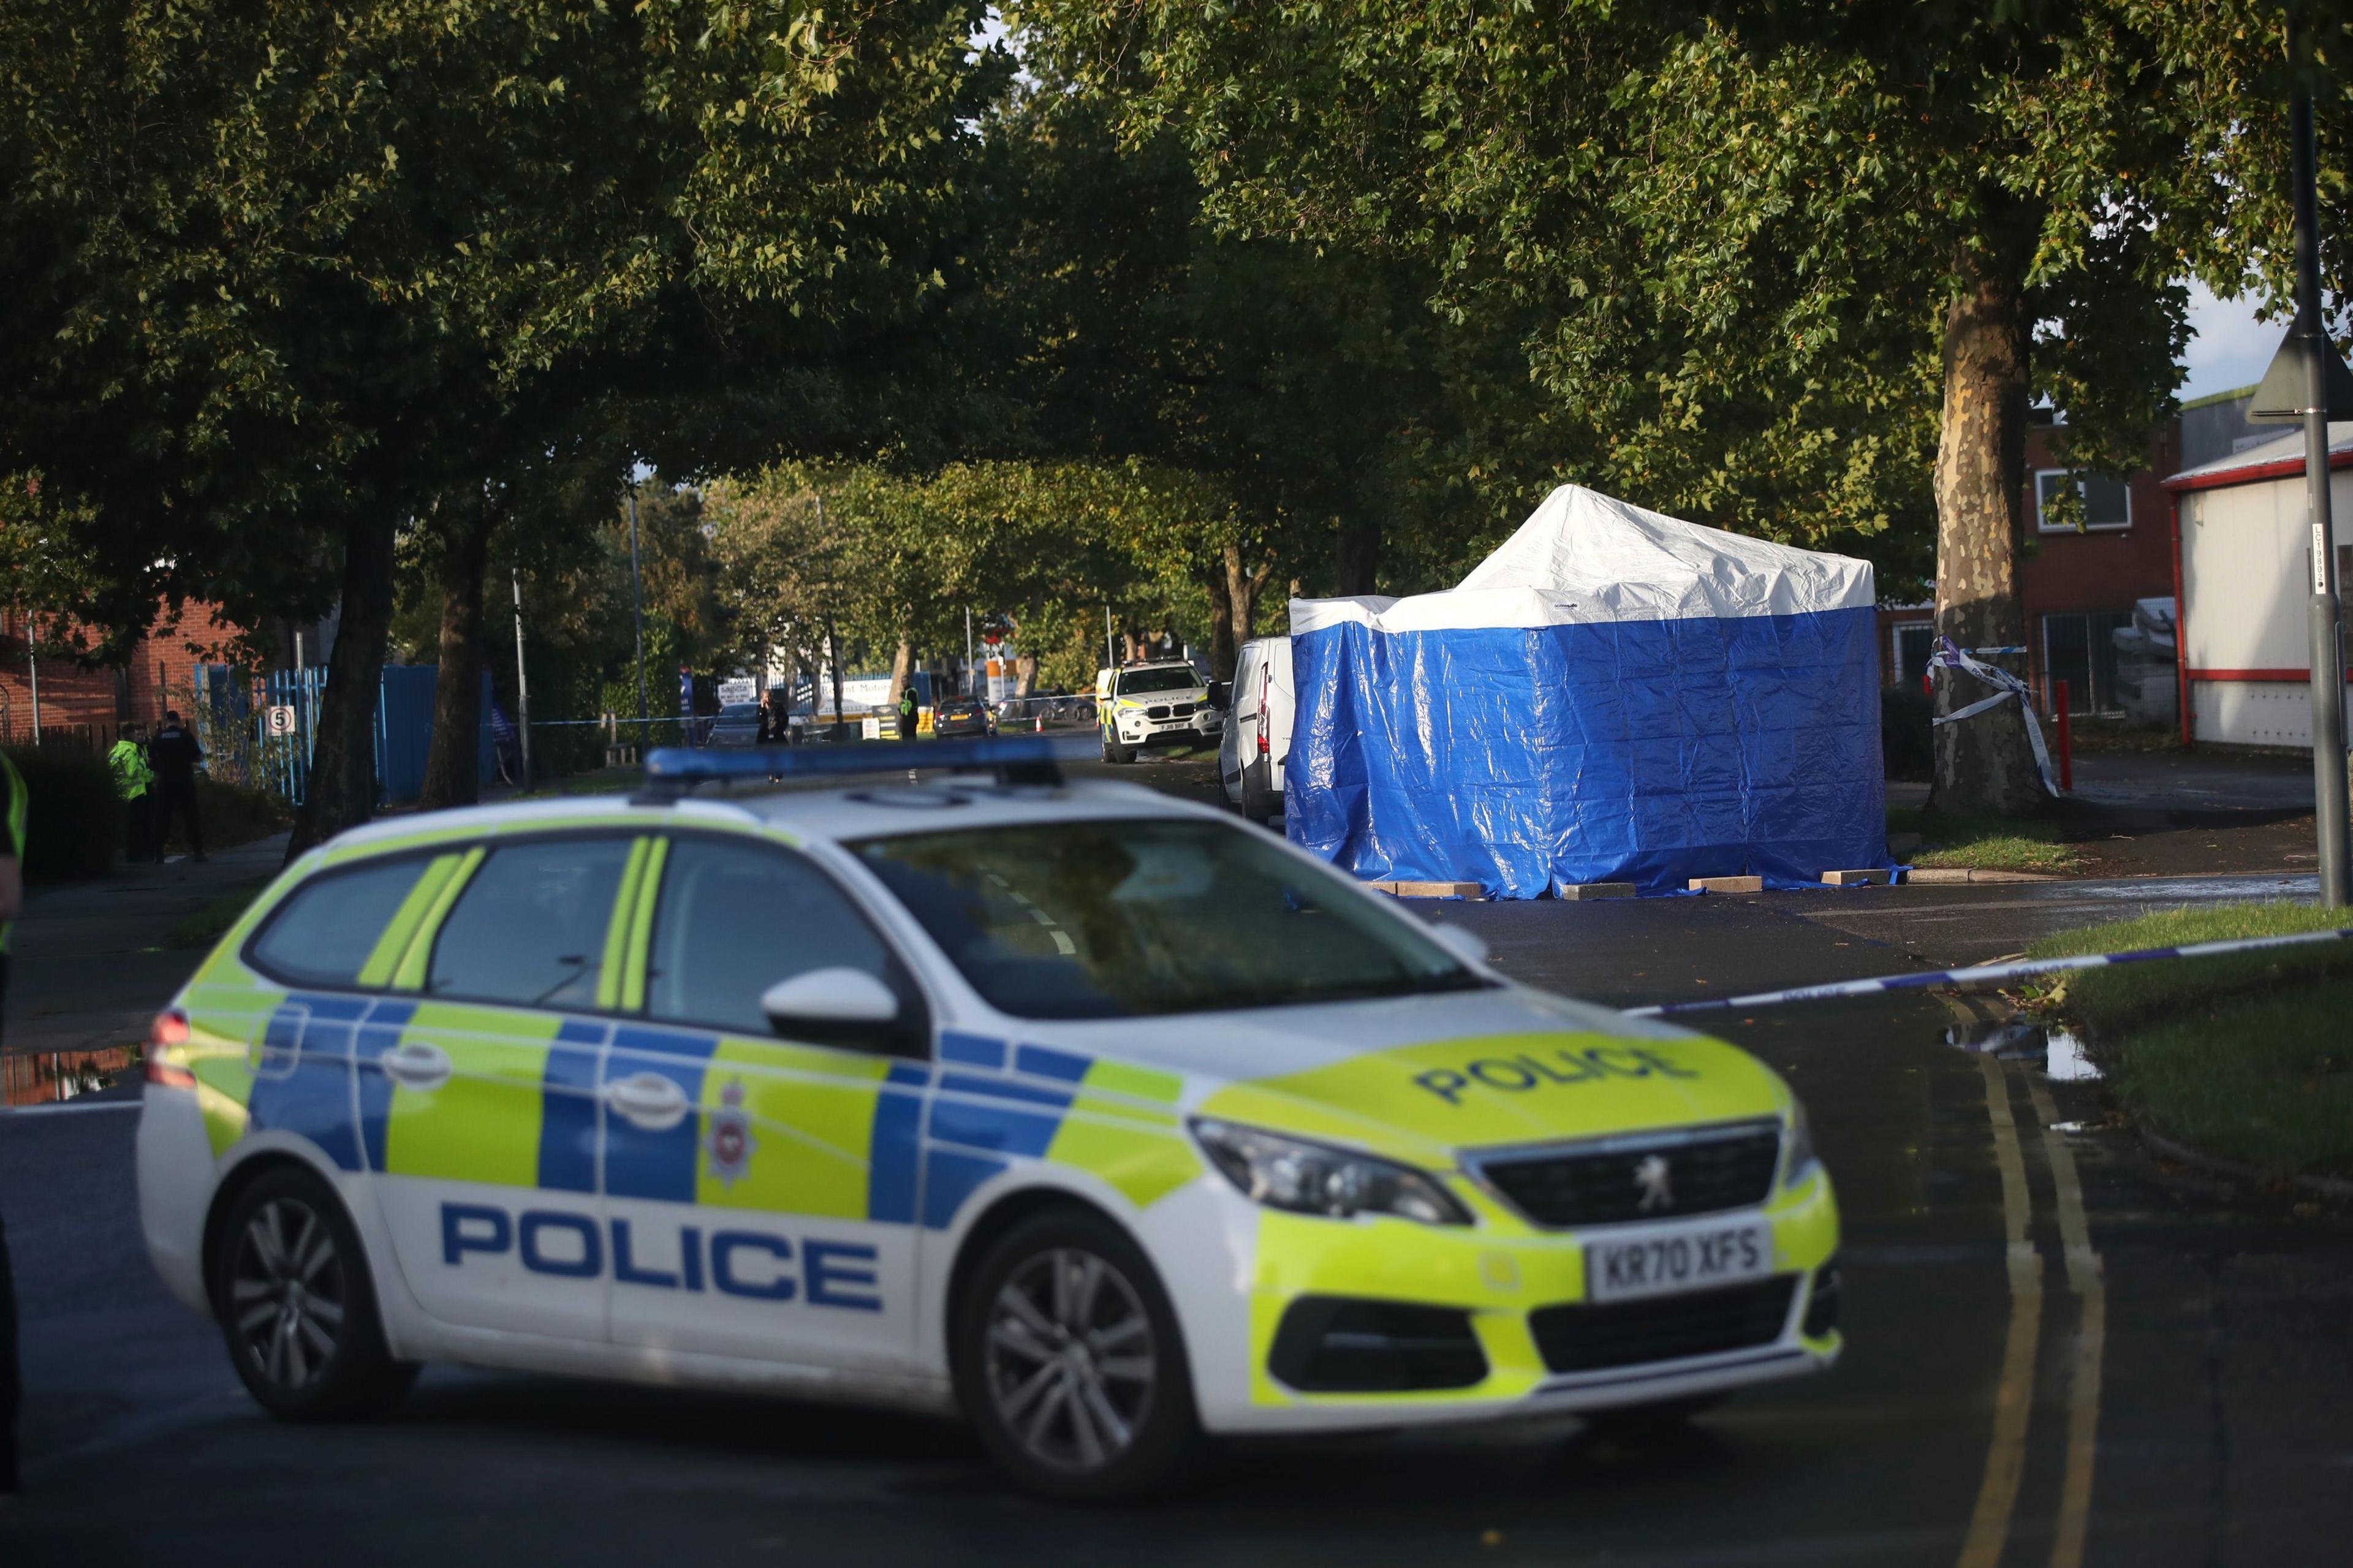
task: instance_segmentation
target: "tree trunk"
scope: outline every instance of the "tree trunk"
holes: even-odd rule
[[[395,527],[389,519],[354,518],[345,527],[340,619],[317,719],[311,768],[287,850],[288,861],[346,828],[366,822],[372,815],[376,795],[375,736],[384,661],[394,600]]]
[[[1213,679],[1230,680],[1235,668],[1237,643],[1232,603],[1229,591],[1229,573],[1225,560],[1220,560],[1210,567],[1208,596],[1210,615],[1210,675]],[[1237,554],[1236,545],[1224,546],[1227,558]]]
[[[451,517],[444,540],[438,584],[442,596],[434,717],[420,803],[427,810],[474,804],[479,800],[480,700],[484,653],[482,626],[485,563],[492,520],[489,508],[476,500]]]
[[[1367,519],[1343,519],[1338,525],[1334,546],[1334,568],[1336,594],[1342,597],[1375,595],[1381,543],[1378,523]]]
[[[2025,627],[2019,583],[2029,328],[2019,279],[1972,264],[1971,280],[1949,307],[1943,344],[1945,397],[1936,472],[1938,526],[1936,620],[1938,630],[1962,647],[2023,645]],[[2037,809],[2044,800],[2019,705],[2013,701],[1936,730],[1935,806],[1951,813],[2020,815]],[[1940,716],[1992,694],[1984,683],[1959,671],[1946,671],[1936,679],[1936,707]]]
[[[893,657],[889,690],[889,702],[894,710],[900,696],[911,680],[913,669],[913,646],[911,639],[902,637],[899,641]]]
[[[1244,571],[1242,553],[1239,547],[1229,547],[1225,554],[1228,596],[1231,604],[1234,631],[1237,646],[1252,640],[1255,636],[1255,608],[1259,595],[1271,576],[1274,564],[1271,559],[1253,572]]]

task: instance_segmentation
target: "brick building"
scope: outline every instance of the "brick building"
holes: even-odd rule
[[[155,723],[166,706],[185,706],[200,679],[199,667],[227,669],[239,629],[223,621],[214,605],[191,601],[176,615],[161,611],[123,667],[94,669],[66,658],[28,658],[28,631],[36,626],[44,638],[54,637],[48,613],[18,606],[0,607],[0,741],[28,744],[37,733],[33,696],[38,692],[38,731],[47,737],[69,732],[96,742],[109,742],[124,722]]]
[[[2244,419],[2252,387],[2192,401],[2152,437],[2145,464],[2125,482],[2069,471],[2052,455],[2053,428],[2044,409],[2028,433],[2021,588],[2028,627],[2027,674],[2047,715],[2055,681],[2068,683],[2071,709],[2077,713],[2116,713],[2127,707],[2130,662],[2120,661],[2116,635],[2132,627],[2138,601],[2171,599],[2176,592],[2170,499],[2164,478],[2272,437]],[[1917,686],[1933,646],[1933,605],[1883,606],[1880,615],[1891,682]],[[2085,523],[2081,531],[2052,517],[2052,502],[2071,482],[2081,489]]]

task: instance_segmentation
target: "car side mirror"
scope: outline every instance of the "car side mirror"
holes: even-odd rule
[[[771,985],[761,994],[761,1006],[774,1031],[781,1037],[821,1043],[863,1043],[886,1040],[896,1034],[902,1010],[900,1001],[892,989],[869,973],[837,965],[810,971]]]
[[[1230,708],[1232,690],[1230,681],[1219,680],[1208,683],[1206,701],[1208,705],[1219,710],[1227,710]]]
[[[1474,966],[1483,964],[1489,956],[1490,947],[1485,940],[1473,931],[1456,924],[1443,922],[1434,924],[1428,929],[1430,936],[1450,953],[1467,964]]]

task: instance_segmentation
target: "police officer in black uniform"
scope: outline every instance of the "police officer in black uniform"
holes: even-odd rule
[[[194,774],[204,754],[196,737],[176,710],[166,710],[165,721],[149,742],[148,752],[154,777],[155,811],[153,840],[159,864],[163,858],[164,845],[175,813],[185,818],[193,861],[205,862]]]

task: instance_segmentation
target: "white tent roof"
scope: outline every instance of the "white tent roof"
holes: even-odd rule
[[[1291,601],[1293,634],[1347,621],[1363,621],[1384,632],[1787,615],[1873,605],[1873,568],[1855,558],[1797,549],[1683,521],[1580,487],[1565,486],[1554,490],[1517,531],[1450,592],[1411,596]]]

